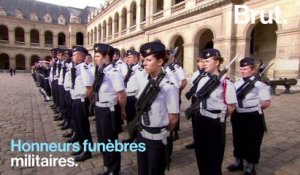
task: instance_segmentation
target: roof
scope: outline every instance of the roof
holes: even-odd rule
[[[19,10],[22,14],[24,18],[25,19],[29,19],[30,21],[30,14],[34,12],[38,16],[38,20],[40,21],[44,21],[44,16],[48,13],[52,18],[52,23],[58,23],[58,18],[61,14],[65,19],[65,24],[69,24],[70,22],[71,13],[78,17],[80,20],[80,24],[84,24],[88,22],[88,15],[91,11],[95,9],[94,7],[90,7],[88,6],[83,9],[77,9],[79,8],[61,6],[48,3],[40,2],[33,0],[0,0],[0,5],[4,11],[5,11],[7,16],[11,16],[15,17],[16,15],[16,10]]]

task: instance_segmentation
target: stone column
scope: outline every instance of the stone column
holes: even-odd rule
[[[137,31],[140,30],[141,16],[141,10],[142,6],[140,0],[137,0],[136,3],[137,3],[136,8],[137,8],[136,11],[137,15],[136,13],[136,29]]]
[[[9,30],[9,44],[11,45],[15,45],[15,34],[14,30]]]
[[[194,54],[194,53],[196,49],[195,44],[193,43],[188,43],[183,45],[184,49],[184,53],[183,54],[184,56],[183,65],[186,75],[190,75],[189,76],[193,74],[195,65],[194,60],[195,59],[190,57],[196,54]]]
[[[58,46],[58,36],[59,35],[55,34],[53,36],[53,45],[56,49]]]
[[[112,33],[111,31],[112,35],[111,33],[112,37],[111,35],[112,39],[114,39],[115,29],[115,19],[112,19]]]
[[[171,10],[172,4],[172,0],[167,0],[169,1],[164,1],[163,12],[163,17],[165,18],[171,16]]]
[[[130,26],[131,22],[131,15],[132,13],[130,9],[128,12],[127,10],[127,27],[126,25],[127,32],[125,33],[129,33],[129,32],[131,25]]]
[[[39,39],[40,47],[44,48],[45,46],[45,37],[44,32],[40,32],[39,35]]]
[[[122,12],[120,16],[119,14],[119,32],[118,30],[119,36],[121,36],[122,26],[122,20],[123,22],[122,16]]]
[[[25,46],[30,47],[30,32],[26,31],[24,31],[25,42]]]
[[[15,68],[16,66],[16,61],[15,57],[10,57],[10,54],[9,57],[9,70],[11,68]]]

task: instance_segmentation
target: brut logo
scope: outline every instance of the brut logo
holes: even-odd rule
[[[249,23],[255,24],[255,18],[258,14],[259,15],[260,21],[263,24],[271,24],[273,23],[273,19],[276,23],[281,24],[286,24],[287,22],[287,20],[282,20],[281,17],[282,13],[279,7],[277,5],[274,9],[266,11],[262,10],[251,10],[248,6],[244,5],[235,5],[234,10],[234,20],[236,24],[245,24],[251,22]]]

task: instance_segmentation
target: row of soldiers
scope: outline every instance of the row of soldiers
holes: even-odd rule
[[[57,114],[53,120],[63,120],[61,129],[71,128],[72,132],[63,134],[64,137],[72,137],[67,141],[73,143],[78,141],[83,149],[84,140],[93,143],[90,131],[89,115],[95,115],[97,137],[97,141],[101,143],[107,143],[111,140],[116,140],[122,131],[122,125],[126,120],[130,137],[122,142],[129,142],[146,143],[146,152],[137,152],[138,174],[143,175],[161,175],[169,165],[173,142],[178,138],[180,106],[180,95],[187,83],[182,67],[175,63],[175,54],[167,50],[161,42],[151,42],[142,45],[139,51],[131,50],[126,51],[126,63],[120,59],[120,51],[107,44],[99,43],[94,44],[94,61],[83,46],[76,46],[71,49],[51,49],[52,57],[50,62],[43,62],[35,67],[44,71],[38,71],[43,80],[43,86],[48,97],[51,93],[54,103],[52,107]],[[220,67],[223,62],[223,58],[217,49],[205,49],[198,58],[198,69],[193,75],[191,83],[192,87],[186,94],[186,98],[191,99],[191,107],[186,112],[186,116],[192,119],[194,142],[187,147],[194,147],[200,175],[217,175],[222,174],[221,167],[223,159],[225,144],[225,120],[229,115],[233,126],[234,144],[234,155],[237,161],[228,167],[228,171],[235,171],[244,170],[243,163],[244,158],[248,163],[244,175],[252,175],[256,173],[254,165],[258,163],[261,143],[264,131],[263,118],[263,110],[270,105],[270,99],[269,87],[259,81],[259,74],[255,74],[256,70],[254,59],[246,57],[240,61],[242,79],[234,83],[224,76],[229,67],[220,72]],[[100,173],[105,175],[112,174],[120,174],[121,156],[120,152],[103,152],[104,171]],[[83,161],[92,157],[91,151],[82,149],[72,153],[76,161]]]

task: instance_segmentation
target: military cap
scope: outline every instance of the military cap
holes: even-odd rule
[[[254,58],[248,57],[246,57],[240,61],[240,67],[244,67],[250,65],[255,65],[255,61]]]
[[[152,54],[159,52],[165,52],[165,45],[159,42],[152,42],[144,44],[140,47],[140,53],[144,56],[142,57],[146,57]]]
[[[81,52],[85,54],[88,54],[88,50],[82,46],[75,46],[72,48],[72,52],[77,52],[75,51]]]
[[[62,53],[66,52],[65,51],[65,49],[59,48],[57,50],[57,54]]]
[[[59,48],[52,48],[51,51],[52,54],[56,54],[57,53],[57,49]]]
[[[117,48],[113,48],[115,49],[115,53],[118,54],[120,54],[120,50]]]
[[[203,59],[207,59],[211,57],[221,57],[221,55],[219,51],[219,50],[211,48],[203,50],[202,55],[201,55]]]
[[[138,52],[134,50],[128,50],[127,49],[126,56],[133,55],[139,56],[139,52]]]
[[[71,58],[72,54],[72,50],[70,49],[65,49],[65,52],[64,53],[69,55]]]
[[[203,59],[203,57],[204,57],[202,52],[201,52],[198,57],[199,58]]]
[[[103,52],[109,54],[114,54],[115,52],[115,48],[114,48],[111,46],[107,44],[100,43],[96,43],[95,45],[94,43],[94,49],[95,53],[99,52]]]

